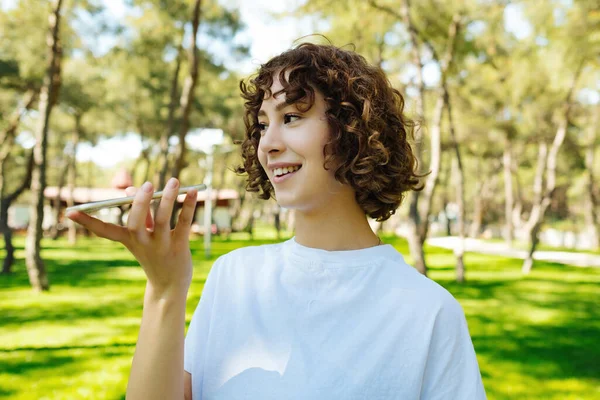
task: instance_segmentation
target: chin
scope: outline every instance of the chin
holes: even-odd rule
[[[278,205],[281,207],[292,210],[296,210],[304,208],[307,206],[305,197],[304,199],[296,194],[284,191],[283,193],[275,193],[275,199]]]
[[[292,200],[294,199],[286,198],[286,196],[282,196],[281,198],[275,198],[278,205],[281,207],[292,210],[293,209],[297,209],[298,207],[297,201]]]

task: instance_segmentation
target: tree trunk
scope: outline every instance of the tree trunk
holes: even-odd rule
[[[600,127],[599,121],[600,119],[600,107],[597,107],[594,124],[590,128],[590,134],[589,143],[586,149],[585,156],[585,163],[587,178],[587,196],[586,205],[584,213],[587,229],[591,236],[593,245],[596,249],[600,249],[600,217],[598,213],[598,208],[600,205],[600,200],[598,197],[598,189],[594,173],[595,153],[597,146],[597,132]]]
[[[452,144],[455,154],[453,161],[452,168],[456,190],[456,200],[458,205],[457,222],[457,228],[459,239],[459,245],[453,250],[456,257],[456,278],[458,283],[464,283],[466,276],[466,271],[464,262],[465,242],[465,211],[464,178],[464,170],[460,148],[456,134],[452,115],[452,111],[450,97],[446,85],[444,85],[445,99],[447,109],[450,135]]]
[[[509,248],[512,247],[513,239],[513,233],[514,229],[512,221],[512,214],[514,207],[514,203],[512,179],[512,152],[511,143],[507,133],[503,157],[503,163],[505,198],[505,239]]]
[[[445,236],[452,236],[452,221],[449,214],[449,208],[450,200],[448,196],[448,192],[445,191],[441,193],[440,198],[442,206],[440,210],[443,210],[445,222]],[[452,178],[452,167],[451,165],[447,168],[441,168],[440,176],[439,180],[442,186],[446,187],[450,187],[450,183]]]
[[[494,195],[494,189],[497,183],[497,176],[503,165],[499,162],[497,165],[493,165],[491,170],[488,172],[487,176],[482,176],[480,180],[477,181],[474,195],[474,207],[472,220],[473,220],[470,226],[468,236],[472,238],[478,238],[481,233],[481,228],[483,224],[484,206],[484,202]],[[476,166],[477,166],[477,171],[481,171],[481,164],[478,159]]]
[[[440,65],[441,73],[441,82],[438,91],[438,97],[434,111],[431,129],[431,146],[430,173],[427,178],[423,193],[424,199],[424,206],[421,215],[419,219],[420,223],[418,227],[418,241],[422,247],[428,235],[429,221],[429,217],[431,210],[433,197],[437,183],[441,161],[441,122],[445,103],[444,99],[447,74],[448,69],[453,60],[457,35],[460,25],[460,17],[457,13],[453,18],[448,30],[446,51],[442,59],[440,58],[432,45],[420,34],[421,39],[430,50],[434,57]],[[426,274],[426,265],[424,261],[418,267],[422,268],[421,273]],[[414,209],[419,210],[416,204]]]
[[[158,165],[159,173],[157,183],[157,188],[163,188],[166,183],[166,177],[169,166],[168,154],[169,148],[169,138],[174,134],[175,128],[175,111],[177,102],[178,86],[179,76],[182,58],[182,45],[180,44],[178,48],[178,53],[175,62],[175,68],[171,85],[170,102],[168,112],[167,126],[163,131],[159,140],[160,150],[160,155]]]
[[[447,72],[453,60],[455,51],[456,39],[460,25],[460,17],[457,13],[453,18],[448,30],[447,43],[446,50],[443,58],[438,57],[434,47],[421,36],[421,38],[432,53],[440,65],[441,73],[441,81],[438,90],[438,96],[432,121],[431,131],[431,145],[430,174],[428,175],[423,193],[423,198],[424,206],[420,217],[419,236],[419,241],[422,247],[428,235],[429,223],[429,216],[431,212],[433,197],[437,183],[441,162],[441,126],[446,94],[445,88],[447,76]],[[426,265],[424,261],[421,265],[422,269],[421,273],[426,274]]]
[[[414,131],[414,142],[413,151],[419,167],[418,174],[423,174],[426,172],[425,165],[423,158],[423,126],[426,118],[425,105],[425,87],[423,75],[423,65],[420,52],[419,34],[411,17],[410,12],[410,0],[402,0],[400,7],[400,13],[386,6],[378,4],[375,0],[369,0],[370,5],[391,15],[402,21],[408,32],[411,44],[410,56],[416,69],[415,79],[418,94],[415,100],[416,106],[416,118],[417,125]],[[423,249],[424,239],[422,239],[420,234],[423,224],[428,224],[428,218],[424,218],[419,211],[419,204],[420,192],[416,191],[412,191],[410,195],[408,240],[410,253],[413,261],[414,267],[423,274],[427,276],[427,267]]]
[[[135,160],[131,168],[130,173],[134,185],[141,180],[136,180],[136,173],[139,166],[143,164],[142,177],[141,181],[142,183],[148,181],[149,177],[150,163],[150,154],[152,150],[152,145],[150,140],[146,136],[146,129],[143,122],[140,118],[136,118],[136,125],[140,138],[140,144],[142,149],[139,155]],[[141,183],[139,184],[141,187]]]
[[[20,196],[31,184],[33,165],[33,150],[28,157],[27,169],[25,176],[20,186],[12,193],[6,196],[0,196],[0,231],[2,232],[5,242],[6,256],[3,262],[2,274],[10,274],[12,271],[12,266],[14,262],[14,247],[12,243],[12,231],[8,224],[8,211],[12,202]],[[5,171],[1,170],[0,173],[0,177],[3,177]]]
[[[8,158],[8,154],[1,159],[0,160],[0,230],[4,238],[6,255],[3,261],[2,274],[10,274],[12,266],[14,262],[14,247],[12,243],[12,230],[8,224],[8,211],[10,204],[7,198],[4,194],[5,190],[4,186],[5,178],[5,172],[4,165]]]
[[[525,275],[531,271],[533,263],[533,254],[538,241],[538,235],[541,229],[546,210],[549,206],[556,187],[556,170],[558,159],[558,153],[566,137],[572,103],[572,97],[580,74],[583,68],[583,60],[578,66],[565,100],[563,113],[551,147],[548,152],[545,165],[545,187],[542,192],[541,197],[536,194],[536,200],[540,201],[535,205],[529,222],[533,222],[530,234],[531,241],[528,255],[523,264],[522,271]]]
[[[10,156],[11,151],[14,145],[16,132],[20,123],[21,119],[27,110],[31,108],[38,95],[37,90],[31,89],[25,93],[21,102],[9,119],[7,128],[0,132],[0,232],[2,233],[5,243],[6,255],[3,261],[2,274],[10,274],[14,261],[14,247],[12,243],[12,231],[8,224],[8,210],[13,200],[17,198],[25,188],[30,185],[31,175],[31,156],[29,159],[28,167],[25,178],[22,185],[22,189],[18,188],[15,192],[10,195],[6,194],[6,164]]]
[[[419,241],[423,244],[428,235],[429,224],[428,221],[431,211],[434,193],[438,182],[441,164],[441,128],[443,112],[445,107],[444,92],[443,88],[440,87],[434,111],[431,129],[430,128],[431,142],[431,146],[430,173],[427,177],[424,189],[422,194],[423,206],[420,220],[421,222],[419,229]]]
[[[522,228],[527,237],[531,237],[531,233],[535,225],[540,218],[541,206],[543,198],[544,182],[544,173],[546,169],[548,154],[548,145],[544,142],[540,142],[538,150],[538,155],[533,187],[533,201],[532,208],[529,215],[528,221],[524,224]]]
[[[513,231],[522,229],[523,224],[522,219],[523,199],[521,187],[520,178],[518,172],[518,167],[516,162],[513,158],[512,173],[515,177],[516,199],[514,207],[512,213],[512,219]]]
[[[46,163],[48,139],[48,132],[51,113],[58,90],[58,79],[60,63],[59,29],[60,25],[60,15],[62,0],[52,0],[52,6],[53,10],[49,17],[49,27],[47,38],[49,57],[49,62],[43,85],[41,89],[39,109],[40,118],[36,130],[36,143],[34,147],[34,167],[32,175],[31,190],[30,217],[25,246],[26,258],[26,264],[30,283],[35,291],[44,291],[49,290],[49,283],[44,263],[41,257],[40,250],[42,231],[44,200],[44,190],[46,186]]]
[[[181,121],[178,135],[179,139],[172,176],[178,178],[185,165],[186,147],[185,140],[189,127],[189,117],[194,97],[194,90],[198,79],[199,61],[199,52],[197,46],[197,38],[200,19],[201,0],[195,0],[194,8],[192,16],[192,34],[188,58],[189,60],[189,74],[185,81],[181,95],[180,108]]]
[[[536,249],[539,242],[539,231],[541,227],[541,221],[538,222],[540,223],[536,223],[529,233],[530,237],[530,247],[522,266],[522,274],[528,274],[531,272],[533,265],[533,255]]]
[[[418,173],[423,174],[425,165],[423,158],[423,127],[426,118],[425,101],[425,87],[423,75],[423,65],[419,48],[418,35],[410,14],[410,0],[403,0],[401,4],[401,19],[405,25],[409,33],[411,44],[411,55],[412,61],[416,69],[416,83],[418,94],[416,98],[417,125],[414,134],[414,154],[420,169]],[[408,237],[409,249],[415,268],[424,275],[427,275],[427,266],[423,246],[424,242],[419,234],[422,224],[429,224],[426,217],[424,221],[419,212],[419,200],[421,193],[417,191],[411,192],[409,211],[409,232]]]
[[[82,114],[75,114],[75,128],[72,133],[71,144],[72,145],[71,152],[69,156],[69,168],[67,174],[67,186],[69,194],[67,198],[67,206],[70,207],[74,206],[74,191],[76,183],[77,171],[76,155],[82,131],[81,124]],[[76,244],[77,238],[77,228],[75,222],[67,218],[68,230],[68,242],[73,245]]]
[[[4,199],[0,199],[0,229],[2,233],[5,244],[5,250],[6,254],[3,262],[1,274],[6,275],[12,273],[12,265],[14,264],[15,256],[14,258],[15,249],[12,242],[12,229],[8,225],[8,211],[10,204]]]
[[[441,74],[441,80],[431,132],[431,158],[428,178],[425,185],[423,194],[425,203],[423,210],[419,209],[420,192],[412,192],[409,211],[409,222],[408,243],[414,266],[423,274],[427,275],[427,267],[424,255],[423,246],[427,236],[429,225],[429,214],[431,210],[431,203],[437,181],[439,170],[441,147],[440,143],[441,135],[441,126],[436,126],[436,119],[443,111],[444,105],[442,85],[444,86],[448,69],[452,62],[454,54],[457,34],[461,23],[459,14],[454,15],[448,31],[446,51],[443,58],[438,57],[436,50],[416,27],[410,15],[410,0],[402,0],[399,13],[389,7],[378,4],[375,0],[368,0],[371,6],[394,16],[403,22],[408,32],[411,44],[411,57],[417,72],[416,76],[418,93],[416,100],[418,117],[423,120],[425,119],[425,89],[423,77],[423,65],[420,54],[419,45],[419,40],[429,48],[435,60],[440,64]],[[419,125],[415,131],[414,153],[420,168],[419,173],[424,173],[423,169],[422,132]],[[439,120],[441,125],[441,114]]]
[[[274,227],[276,231],[277,239],[280,240],[281,238],[281,208],[277,205],[276,205],[274,213]]]
[[[59,180],[57,189],[57,193],[56,197],[52,201],[52,210],[54,222],[50,232],[50,236],[53,240],[57,240],[59,236],[60,232],[59,226],[60,222],[60,213],[62,208],[61,193],[62,189],[66,183],[66,179],[68,172],[70,168],[70,162],[69,157],[63,160],[64,165],[59,175]]]

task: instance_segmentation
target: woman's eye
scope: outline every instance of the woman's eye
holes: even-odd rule
[[[284,118],[284,122],[285,124],[297,121],[298,120],[301,118],[299,115],[291,114],[285,114]]]
[[[267,130],[268,126],[266,123],[260,123],[259,121],[258,126],[259,130],[262,134],[263,133]]]

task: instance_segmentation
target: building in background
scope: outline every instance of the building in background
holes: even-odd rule
[[[125,169],[118,171],[111,183],[111,188],[75,188],[72,193],[70,189],[66,187],[59,188],[55,186],[47,186],[43,194],[47,200],[44,210],[43,230],[47,231],[56,224],[59,230],[66,229],[64,213],[67,206],[67,202],[72,196],[74,205],[114,198],[125,197],[125,189],[133,184],[130,174]],[[213,232],[231,231],[231,218],[230,211],[239,197],[237,191],[233,189],[212,190],[211,197],[213,208]],[[8,225],[15,230],[25,230],[29,220],[29,213],[27,204],[23,202],[12,206],[9,210]],[[121,220],[125,223],[130,205],[122,208],[117,207],[102,209],[92,214],[106,222],[119,224]],[[197,195],[197,203],[192,231],[196,233],[203,233],[203,216],[206,199],[206,192],[200,191]],[[58,216],[58,221],[55,220],[55,214],[52,209],[52,204],[58,195],[61,203],[61,210]],[[186,195],[179,195],[175,212],[178,212]]]

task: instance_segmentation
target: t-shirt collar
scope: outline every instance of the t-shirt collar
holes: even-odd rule
[[[386,244],[361,249],[351,250],[340,250],[332,251],[315,248],[307,247],[300,244],[293,237],[285,242],[284,246],[290,257],[300,262],[341,268],[345,266],[361,266],[372,265],[378,259],[384,257],[400,259],[403,261],[402,257],[392,245]]]

